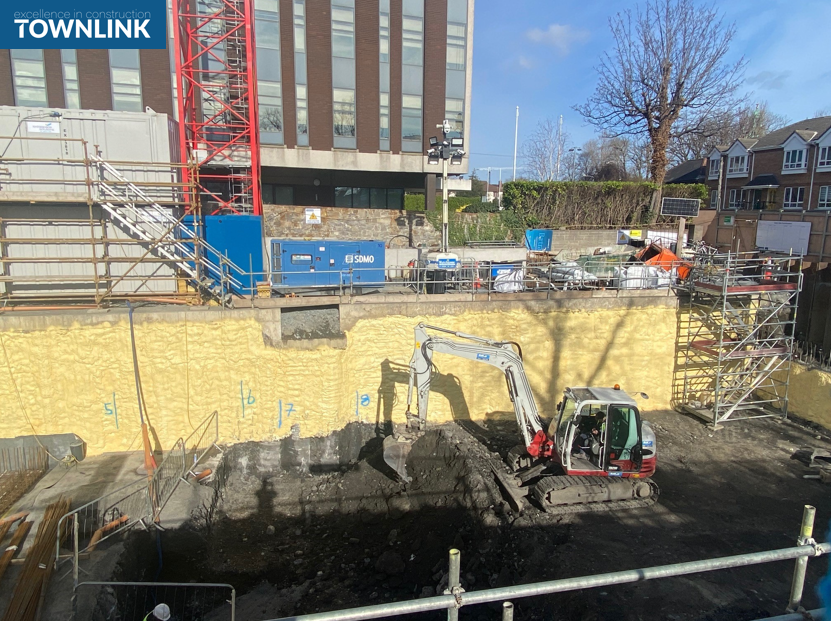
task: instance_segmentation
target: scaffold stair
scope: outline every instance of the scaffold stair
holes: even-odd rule
[[[175,217],[171,210],[162,206],[112,165],[95,154],[92,158],[96,163],[99,170],[97,202],[134,238],[146,242],[148,251],[158,257],[171,260],[196,288],[223,304],[229,303],[234,294],[240,295],[245,287],[234,274],[241,274],[242,270],[199,236],[196,230],[183,223],[182,218]]]

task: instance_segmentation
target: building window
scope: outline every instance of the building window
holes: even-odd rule
[[[380,95],[380,138],[383,144],[385,141],[387,145],[387,150],[389,150],[390,126],[390,112],[389,93],[382,92]]]
[[[831,186],[823,186],[819,188],[819,192],[818,209],[831,209]]]
[[[297,146],[309,146],[308,102],[306,39],[305,0],[294,0],[293,5],[295,79]]]
[[[379,66],[380,70],[379,79],[380,90],[379,147],[382,151],[390,151],[390,28],[390,0],[379,0]]]
[[[423,60],[424,10],[424,0],[403,0],[402,11],[402,152],[419,152],[423,151],[422,132]]]
[[[713,209],[717,209],[719,201],[718,192],[717,190],[713,190],[711,191],[711,195],[710,208]]]
[[[797,149],[795,150],[790,150],[785,152],[783,169],[785,170],[802,169],[806,167],[805,162],[805,149]]]
[[[354,32],[354,0],[332,0],[332,52],[333,56],[341,58],[355,58]]]
[[[402,120],[402,140],[421,145],[422,137],[422,98],[418,96],[403,95]]]
[[[785,188],[783,209],[802,209],[804,200],[804,187],[790,187]]]
[[[709,178],[718,178],[720,171],[721,157],[716,158],[712,158],[709,162]]]
[[[355,47],[355,19],[354,0],[331,0],[332,30],[332,67],[334,148],[356,149],[356,109],[355,104],[356,82]]]
[[[255,0],[255,28],[257,55],[257,77],[260,139],[261,144],[284,144],[283,128],[281,65],[280,26],[279,4],[278,0]]]
[[[109,53],[111,76],[113,109],[119,111],[129,111],[142,112],[142,98],[139,51],[135,49],[124,50],[120,49],[110,49]]]
[[[335,207],[342,207],[384,209],[392,209],[399,210],[403,209],[403,203],[404,189],[366,188],[338,187],[335,190]]]
[[[334,133],[335,137],[354,138],[356,133],[355,128],[355,91],[344,89],[333,89],[334,99],[333,118],[334,116]]]
[[[10,51],[16,106],[46,107],[48,105],[43,54],[43,50],[24,50],[14,49]]]
[[[821,147],[818,162],[818,167],[822,167],[831,166],[831,146],[827,146],[825,147]]]
[[[74,49],[61,49],[61,55],[65,100],[65,107],[69,109],[80,109],[80,99],[76,52]]]
[[[742,155],[740,156],[733,156],[729,157],[728,166],[728,174],[732,174],[747,173],[747,155]]]
[[[729,209],[744,209],[744,204],[745,194],[744,190],[731,189],[729,195]]]
[[[464,133],[464,100],[458,99],[453,99],[447,98],[445,108],[445,117],[449,122],[451,128],[450,137],[463,137]]]
[[[294,194],[293,187],[266,183],[262,183],[262,191],[263,203],[267,204],[286,205],[294,205]]]
[[[447,48],[446,69],[465,70],[466,32],[466,24],[462,24],[448,23],[447,32]]]

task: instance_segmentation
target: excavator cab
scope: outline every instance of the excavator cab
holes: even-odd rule
[[[587,387],[567,389],[559,408],[558,415],[549,428],[549,436],[554,438],[557,455],[564,472],[569,475],[586,476],[629,476],[640,473],[643,463],[643,452],[642,423],[639,411],[632,398],[626,393],[617,389]]]

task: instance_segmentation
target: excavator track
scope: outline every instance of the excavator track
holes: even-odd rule
[[[547,514],[559,515],[606,512],[639,508],[651,506],[657,501],[660,491],[656,483],[650,479],[579,476],[547,476],[534,485],[531,494]],[[636,485],[642,492],[649,491],[649,497],[635,497]],[[556,503],[558,497],[569,502]],[[622,498],[628,491],[630,498]],[[580,502],[579,497],[585,497],[586,501]]]

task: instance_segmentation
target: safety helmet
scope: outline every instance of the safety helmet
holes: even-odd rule
[[[168,605],[164,603],[159,603],[153,610],[153,616],[160,621],[169,621],[171,618],[171,613],[170,609]]]

